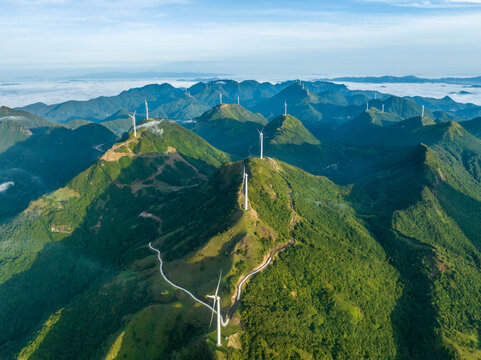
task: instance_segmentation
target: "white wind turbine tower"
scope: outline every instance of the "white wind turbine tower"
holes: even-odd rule
[[[219,90],[219,103],[222,104],[222,94]]]
[[[285,100],[284,107],[284,115],[287,115],[287,103]]]
[[[370,110],[369,109],[369,102],[367,102],[366,105],[366,111]]]
[[[382,113],[384,113],[385,106],[386,105],[382,104]]]
[[[149,119],[149,117],[148,104],[145,98],[145,103],[146,115],[146,119]]]
[[[245,203],[244,210],[248,210],[248,175],[245,170],[245,166],[244,168],[243,181],[244,185],[245,195]]]
[[[218,296],[218,292],[222,275],[222,270],[221,270],[216,290],[214,295],[207,295],[208,298],[212,298],[213,299],[212,314],[209,326],[209,328],[212,323],[213,318],[215,310],[216,304],[217,302],[217,310],[216,308],[217,316],[217,346],[222,346],[221,339],[221,323],[220,302],[220,296]]]
[[[237,105],[240,106],[240,99],[238,95],[237,100]]]
[[[263,159],[263,133],[264,127],[260,132],[257,128],[257,130],[259,134],[260,146],[260,159]]]
[[[424,105],[422,105],[422,112],[421,117],[424,117],[425,109]]]
[[[136,118],[135,120],[136,111],[134,111],[133,115],[129,115],[129,117],[131,117],[133,123],[134,137],[138,136],[137,135],[136,130]]]

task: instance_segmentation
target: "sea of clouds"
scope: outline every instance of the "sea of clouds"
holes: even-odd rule
[[[70,100],[86,100],[100,96],[109,96],[116,95],[125,90],[144,86],[148,84],[166,82],[176,87],[189,87],[196,81],[188,80],[164,79],[130,80],[118,80],[112,79],[88,80],[44,81],[35,81],[0,83],[0,106],[17,107],[23,106],[38,102],[49,104],[55,104]],[[449,96],[460,103],[473,103],[481,106],[481,88],[464,85],[433,83],[408,84],[404,83],[355,83],[345,82],[349,89],[358,90],[374,90],[385,93],[401,96],[420,96],[438,98]]]
[[[190,81],[167,79],[133,80],[119,80],[77,80],[55,81],[37,81],[15,82],[0,82],[0,106],[19,107],[31,104],[38,102],[42,102],[49,105],[64,102],[70,100],[87,100],[101,96],[111,96],[116,95],[125,90],[144,86],[149,84],[158,83],[169,83],[176,87],[188,87],[194,84],[194,81]]]
[[[350,90],[372,90],[399,96],[418,96],[436,98],[441,98],[448,96],[457,102],[464,103],[472,103],[477,105],[481,105],[481,87],[472,87],[469,85],[445,84],[441,83],[363,83],[343,82]]]

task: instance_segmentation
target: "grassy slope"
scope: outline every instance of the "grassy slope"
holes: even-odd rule
[[[259,358],[260,354],[276,354],[279,359],[311,353],[316,354],[375,354],[392,352],[394,339],[389,322],[390,313],[400,292],[396,285],[396,274],[387,261],[382,250],[359,221],[350,207],[343,199],[349,192],[322,178],[317,178],[293,167],[275,160],[254,159],[245,163],[251,176],[250,189],[250,212],[240,211],[238,203],[244,199],[238,195],[241,179],[241,163],[224,166],[209,182],[160,207],[155,206],[150,210],[163,218],[164,231],[155,243],[169,260],[164,266],[168,277],[202,297],[214,288],[219,269],[223,269],[221,292],[223,308],[228,308],[238,277],[262,262],[263,254],[277,244],[285,244],[294,236],[296,245],[282,253],[269,268],[248,283],[240,309],[234,311],[234,318],[224,332],[227,337],[226,344],[235,345],[222,349],[218,355],[233,359],[248,358]],[[213,346],[214,327],[207,328],[209,312],[198,307],[194,313],[194,303],[181,293],[172,289],[157,277],[163,290],[162,301],[168,305],[139,312],[119,334],[110,349],[111,359],[144,357],[155,348],[173,357],[173,352],[165,350],[165,338],[158,336],[175,325],[163,322],[152,324],[144,314],[161,317],[167,307],[172,313],[164,321],[177,317],[176,327],[180,327],[179,338],[187,337],[191,330],[196,334],[209,333],[209,346]],[[193,199],[181,215],[172,211],[186,198]],[[359,334],[354,337],[346,336],[354,330]],[[344,272],[347,264],[353,268],[349,273]],[[192,344],[185,344],[186,350],[198,345]],[[293,201],[293,210],[289,209],[291,196]],[[153,332],[143,331],[148,325]],[[134,330],[139,340],[133,340]],[[289,225],[296,219],[295,228]],[[210,227],[202,227],[209,220]],[[383,302],[375,301],[381,295]],[[381,327],[383,332],[374,331]]]
[[[0,305],[1,328],[0,358],[10,359],[14,353],[34,354],[32,358],[98,358],[103,351],[103,345],[122,323],[122,317],[136,311],[147,305],[154,297],[142,265],[131,265],[139,251],[146,255],[145,244],[157,234],[159,224],[148,219],[139,218],[139,214],[149,206],[161,200],[166,193],[199,183],[228,157],[179,125],[168,121],[150,122],[150,127],[139,130],[142,135],[106,153],[102,159],[71,181],[66,187],[36,201],[16,219],[2,227],[0,234],[2,250],[0,294],[9,300]],[[55,322],[47,320],[60,311],[61,315]]]

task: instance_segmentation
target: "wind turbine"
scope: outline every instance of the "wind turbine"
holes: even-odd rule
[[[385,106],[386,105],[382,104],[382,113],[384,113]]]
[[[366,111],[370,110],[369,109],[369,102],[367,102],[366,105]]]
[[[240,99],[238,95],[237,100],[237,105],[240,106]]]
[[[284,107],[284,115],[287,115],[287,103],[285,100]]]
[[[148,104],[145,98],[145,103],[146,115],[146,119],[149,119],[149,117]]]
[[[221,105],[222,103],[222,94],[219,90],[219,101]]]
[[[248,210],[248,175],[245,170],[245,166],[244,169],[243,181],[245,188],[244,187],[245,192],[245,203],[244,210]]]
[[[260,146],[260,159],[263,159],[263,133],[264,127],[260,132],[257,128],[257,130],[259,134]]]
[[[135,120],[136,111],[134,111],[133,115],[129,115],[129,117],[131,117],[133,123],[134,137],[138,136],[137,135],[136,130],[136,118]]]
[[[222,346],[221,339],[221,324],[220,303],[220,296],[218,296],[218,292],[222,275],[222,270],[221,270],[218,283],[214,295],[207,295],[208,298],[212,298],[213,300],[212,310],[212,314],[209,326],[209,328],[212,323],[213,318],[215,310],[216,302],[217,304],[217,311],[216,309],[217,315],[217,346]]]
[[[422,112],[421,117],[424,117],[425,110],[425,106],[423,104],[422,107]]]

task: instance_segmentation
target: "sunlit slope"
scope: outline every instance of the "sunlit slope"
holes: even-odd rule
[[[197,190],[193,189],[162,207],[155,206],[150,210],[163,220],[163,233],[154,243],[168,260],[164,265],[167,277],[202,297],[214,290],[219,270],[223,270],[221,293],[223,310],[229,310],[239,277],[262,263],[264,255],[281,246],[285,246],[269,267],[247,283],[239,307],[234,309],[230,325],[224,329],[224,347],[220,352],[228,359],[252,359],[270,353],[277,358],[287,358],[301,354],[343,354],[345,358],[395,353],[393,331],[390,324],[390,317],[400,293],[393,268],[389,264],[381,248],[369,234],[344,198],[349,196],[350,190],[338,187],[326,179],[315,177],[299,169],[273,159],[253,159],[242,164],[238,163],[224,167]],[[214,327],[208,328],[209,312],[200,306],[194,306],[187,296],[175,290],[159,279],[165,292],[162,298],[163,305],[138,313],[119,335],[111,349],[115,359],[142,357],[156,346],[167,357],[172,354],[159,334],[178,329],[177,342],[188,342],[185,348],[190,348],[188,329],[196,329],[197,336],[214,331]],[[243,164],[249,175],[250,210],[240,210],[245,198],[239,194]],[[171,211],[181,204],[185,204],[187,198],[193,199],[182,214]],[[134,333],[141,331],[148,345],[136,343]],[[146,316],[152,313],[167,320],[153,324]],[[147,324],[155,329],[150,333],[144,330]],[[165,316],[165,306],[174,314]],[[215,343],[209,340],[209,347]]]
[[[129,281],[129,275],[121,273],[124,264],[131,264],[139,246],[143,246],[158,234],[161,225],[144,212],[149,206],[162,200],[168,193],[180,191],[203,182],[216,168],[229,159],[227,155],[217,150],[196,135],[169,120],[155,120],[139,125],[137,138],[131,132],[129,137],[106,152],[100,160],[69,182],[67,186],[41,198],[30,205],[28,209],[1,229],[0,291],[2,299],[9,299],[0,303],[0,358],[10,359],[21,351],[36,358],[90,358],[99,356],[103,342],[119,327],[123,316],[142,307],[153,296],[141,281]],[[57,341],[59,335],[48,336],[54,323],[65,338],[61,341]]]

